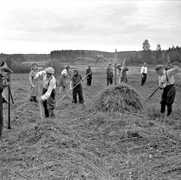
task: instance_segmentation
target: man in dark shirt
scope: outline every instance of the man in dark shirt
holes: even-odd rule
[[[84,103],[83,93],[82,84],[81,85],[82,78],[78,71],[79,70],[74,70],[74,73],[72,78],[72,82],[71,84],[73,92],[72,93],[73,97],[73,101],[71,102],[76,103],[77,103],[77,95],[79,99],[79,103],[82,104]]]
[[[92,80],[92,73],[91,66],[88,66],[88,69],[86,70],[87,82],[87,86],[91,86]]]

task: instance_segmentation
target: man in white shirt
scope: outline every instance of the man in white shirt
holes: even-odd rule
[[[174,102],[176,93],[175,82],[175,80],[174,75],[181,71],[181,69],[177,67],[174,67],[168,70],[165,70],[164,66],[160,65],[157,65],[155,69],[158,75],[158,77],[159,87],[164,90],[163,91],[161,99],[161,113],[164,114],[165,114],[165,110],[167,106],[167,116],[169,116],[172,112],[172,106]]]
[[[141,86],[143,86],[145,84],[147,77],[148,68],[147,67],[145,62],[141,68],[141,72],[140,70],[141,76]]]
[[[56,84],[56,80],[54,76],[54,69],[52,67],[48,67],[43,71],[41,71],[36,74],[34,79],[37,79],[42,76],[43,78],[43,84],[42,97],[41,95],[40,99],[42,102],[44,108],[45,116],[46,118],[50,117],[53,118],[55,117],[54,111],[55,107],[55,94]]]

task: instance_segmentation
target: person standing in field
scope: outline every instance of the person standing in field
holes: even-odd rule
[[[172,106],[174,102],[176,93],[175,83],[175,79],[174,76],[179,72],[181,72],[181,69],[177,67],[174,67],[170,69],[166,70],[164,66],[162,65],[157,65],[155,69],[158,76],[158,80],[160,89],[164,90],[163,91],[161,98],[161,103],[160,101],[161,106],[161,110],[160,111],[163,117],[165,118],[165,111],[167,107],[167,113],[166,115],[167,117],[171,115],[172,111]]]
[[[91,86],[92,82],[92,73],[91,66],[89,65],[86,71],[87,82],[87,86]]]
[[[106,70],[107,78],[107,86],[114,84],[113,83],[113,69],[111,64],[109,64]]]
[[[31,67],[31,70],[29,74],[30,91],[30,101],[35,102],[37,102],[38,90],[38,88],[37,81],[34,79],[36,74],[38,71],[38,65],[35,63],[33,63]]]
[[[122,67],[121,72],[121,82],[127,83],[128,81],[127,74],[128,68],[126,67]]]
[[[118,82],[121,83],[122,72],[122,68],[121,64],[117,64],[116,67],[116,68],[118,71],[118,78],[119,76]]]
[[[3,103],[8,102],[4,99],[3,94],[4,89],[8,89],[7,88],[9,85],[10,78],[9,80],[8,74],[13,72],[7,65],[4,61],[1,61],[0,64],[0,138],[1,138],[3,127]]]
[[[72,77],[71,73],[72,75],[70,68],[69,64],[68,66],[67,64],[61,73],[60,82],[60,93],[63,94],[63,98],[62,100],[67,97],[71,99],[70,95],[69,94],[70,87],[71,81],[71,75]]]
[[[141,85],[142,87],[145,83],[147,79],[147,75],[148,69],[146,65],[146,63],[144,63],[143,66],[142,66],[140,71],[141,75]]]
[[[77,102],[77,95],[79,99],[79,103],[81,104],[84,104],[83,91],[82,85],[81,80],[82,82],[82,77],[79,73],[78,70],[74,70],[71,85],[73,100],[72,102],[76,104]]]
[[[121,68],[119,68],[120,70],[120,84],[122,82],[127,83],[128,80],[127,75],[128,67],[126,65],[126,59],[125,57],[122,63]]]
[[[35,76],[35,79],[37,79],[42,76],[43,78],[43,84],[42,97],[41,95],[40,100],[42,104],[44,109],[45,117],[46,118],[51,117],[49,118],[54,118],[55,116],[54,112],[56,100],[55,99],[56,92],[55,94],[56,86],[56,80],[54,76],[55,70],[54,72],[54,68],[50,67],[49,67],[42,71],[38,72]]]

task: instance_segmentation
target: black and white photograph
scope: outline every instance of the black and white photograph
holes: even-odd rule
[[[0,0],[0,180],[181,180],[181,0],[28,0]]]

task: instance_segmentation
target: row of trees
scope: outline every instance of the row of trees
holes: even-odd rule
[[[146,62],[149,64],[159,64],[176,63],[181,63],[181,47],[177,46],[173,46],[166,50],[163,50],[162,51],[160,43],[159,45],[158,43],[155,50],[151,50],[151,48],[150,44],[148,40],[145,40],[142,45],[142,49],[144,50],[135,53],[134,55],[128,57],[128,62],[131,64],[139,64],[145,62]]]

